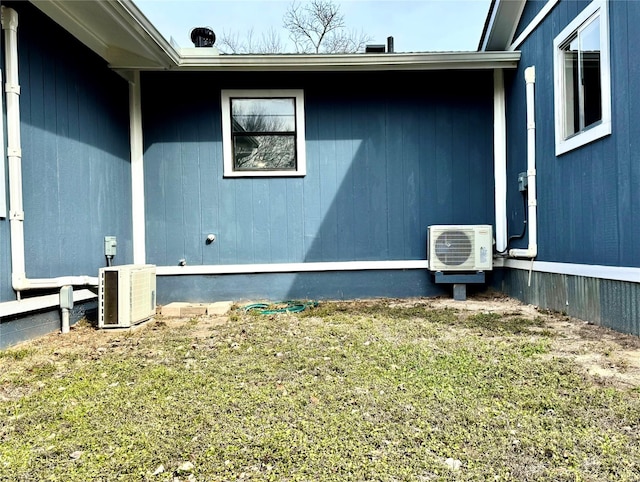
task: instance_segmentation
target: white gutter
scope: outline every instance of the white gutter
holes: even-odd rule
[[[442,52],[408,53],[358,54],[293,54],[217,55],[204,48],[190,49],[180,56],[179,62],[175,69],[180,70],[194,69],[200,71],[321,71],[325,70],[338,71],[362,71],[439,70],[516,68],[520,57],[520,52]]]
[[[24,290],[58,288],[69,285],[98,285],[98,277],[74,276],[46,279],[27,279],[25,263],[23,194],[22,189],[20,118],[20,88],[18,74],[18,52],[17,39],[18,15],[15,10],[1,6],[1,21],[4,32],[6,91],[7,143],[7,149],[9,180],[9,210],[12,272],[12,286],[20,300],[20,292]]]
[[[502,254],[507,248],[507,170],[506,147],[506,106],[503,70],[497,68],[494,72],[494,164],[495,194],[495,229],[496,251]]]
[[[536,181],[535,118],[535,67],[532,66],[525,69],[527,116],[527,180],[528,218],[527,222],[528,242],[528,248],[524,249],[513,249],[509,250],[509,256],[534,259],[537,255],[537,214]]]

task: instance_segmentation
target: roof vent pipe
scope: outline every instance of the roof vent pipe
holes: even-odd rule
[[[384,53],[385,51],[385,45],[383,44],[370,44],[365,46],[365,53]]]
[[[214,34],[213,30],[207,27],[197,27],[191,30],[190,37],[195,47],[213,47],[216,39],[215,32]]]
[[[389,36],[387,39],[387,53],[394,53],[394,40],[393,36]]]

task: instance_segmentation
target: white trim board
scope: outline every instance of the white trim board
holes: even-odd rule
[[[529,271],[587,277],[620,281],[640,283],[640,268],[580,264],[536,261],[509,259],[503,260],[495,260],[494,267],[503,267]]]
[[[428,260],[393,260],[391,261],[355,261],[333,262],[290,263],[272,264],[207,265],[193,266],[160,266],[156,268],[156,276],[192,275],[237,274],[284,273],[339,271],[412,269],[428,269]]]
[[[140,72],[133,72],[133,79],[129,84],[130,136],[131,164],[132,221],[133,255],[134,264],[146,264],[145,200],[144,185],[144,156],[141,99],[141,87]]]
[[[507,49],[507,51],[515,51],[528,37],[550,13],[554,7],[558,4],[560,0],[548,0],[544,7],[540,11],[521,33],[513,42]]]
[[[28,298],[16,301],[12,301],[0,303],[0,318],[41,310],[52,308],[60,306],[60,294],[52,294],[43,296]],[[97,295],[90,290],[84,289],[73,292],[74,302],[88,301],[97,298]]]
[[[205,275],[247,274],[290,273],[313,272],[381,270],[428,269],[428,260],[391,260],[389,261],[353,261],[331,262],[295,263],[267,264],[206,265],[194,266],[157,266],[156,271],[156,276]],[[494,260],[494,268],[504,267],[529,271],[543,272],[633,282],[640,282],[640,268],[548,262],[498,258]]]

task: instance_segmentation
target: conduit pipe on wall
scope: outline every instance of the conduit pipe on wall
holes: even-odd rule
[[[70,285],[98,285],[98,277],[82,276],[71,276],[55,278],[37,279],[27,279],[25,266],[24,221],[21,160],[20,115],[20,89],[18,73],[18,47],[17,43],[18,13],[13,9],[1,6],[1,22],[4,35],[6,85],[5,83],[6,110],[7,152],[9,179],[9,209],[10,231],[12,274],[12,285],[19,301],[21,291],[36,289],[52,289]]]
[[[529,258],[534,259],[537,255],[537,210],[536,187],[536,176],[535,121],[535,66],[525,68],[527,125],[527,190],[528,218],[527,222],[528,238],[528,247],[525,249],[513,249],[509,250],[509,256],[519,258]]]

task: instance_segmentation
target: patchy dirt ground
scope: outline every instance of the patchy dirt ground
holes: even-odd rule
[[[540,309],[532,305],[528,305],[498,293],[489,293],[469,298],[465,301],[458,301],[448,298],[436,298],[431,302],[433,307],[447,307],[474,312],[489,312],[535,318],[540,316],[544,321],[544,328],[555,333],[551,356],[570,358],[584,367],[585,371],[599,383],[622,387],[640,387],[640,337],[621,333],[558,313]]]
[[[450,308],[471,313],[493,313],[542,319],[544,323],[543,329],[554,333],[551,356],[570,358],[583,366],[585,370],[597,383],[623,388],[640,387],[640,337],[620,333],[557,313],[539,309],[498,293],[487,293],[469,296],[464,302],[445,297],[398,300],[388,300],[391,304],[424,305],[431,308]],[[155,323],[164,323],[172,326],[191,325],[194,343],[209,336],[213,327],[230,321],[228,315],[200,316],[195,324],[188,318],[172,318],[159,315],[154,319],[128,330],[99,330],[86,323],[80,323],[73,327],[69,334],[54,333],[23,344],[16,348],[48,348],[42,356],[50,358],[49,363],[55,363],[58,355],[76,352],[94,352],[98,357],[103,350],[116,349],[129,337],[144,336],[145,330],[152,329]]]

